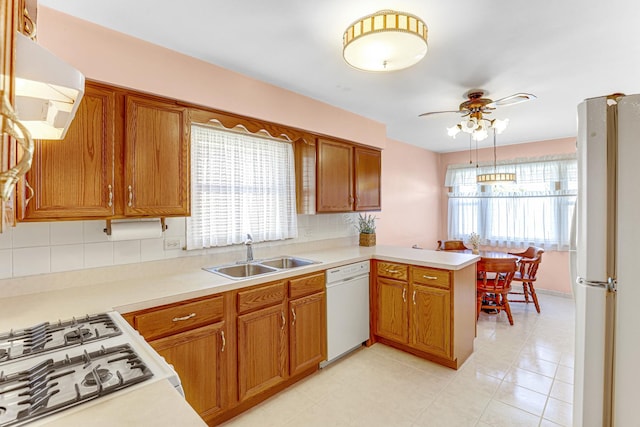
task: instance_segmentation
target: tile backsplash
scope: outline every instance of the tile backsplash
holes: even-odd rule
[[[109,241],[104,230],[106,226],[105,221],[77,221],[30,223],[18,223],[16,227],[6,227],[0,238],[0,279],[69,271],[126,264],[131,264],[173,258],[238,251],[238,247],[223,247],[197,251],[188,251],[182,250],[185,240],[185,218],[166,218],[167,228],[162,238],[122,241]],[[275,246],[354,236],[356,232],[352,222],[357,218],[357,214],[298,215],[298,238],[284,241],[257,243],[254,248],[258,257],[260,248],[270,248]],[[165,248],[166,240],[180,241],[179,248]]]

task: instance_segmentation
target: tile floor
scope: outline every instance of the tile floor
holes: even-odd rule
[[[224,427],[314,427],[342,426],[393,427],[519,426],[552,427],[572,425],[574,304],[571,299],[543,294],[539,294],[542,314],[537,314],[532,304],[512,304],[515,324],[510,326],[504,313],[498,315],[480,314],[475,352],[457,372],[380,344],[358,350],[225,424]]]

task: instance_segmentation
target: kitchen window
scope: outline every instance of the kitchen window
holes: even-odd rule
[[[187,218],[187,250],[239,244],[246,240],[247,234],[251,234],[254,242],[279,240],[297,237],[297,225],[293,145],[289,141],[273,138],[265,132],[252,134],[246,131],[215,126],[191,124],[191,217]]]
[[[450,239],[466,239],[471,232],[478,233],[485,244],[494,246],[513,247],[523,247],[534,245],[553,250],[567,250],[569,246],[571,219],[577,195],[577,161],[575,155],[563,155],[536,159],[515,160],[498,163],[497,172],[516,172],[517,183],[500,185],[484,186],[476,184],[476,174],[481,173],[493,172],[493,164],[467,165],[450,165],[446,171],[445,185],[450,188],[448,200],[448,233]]]

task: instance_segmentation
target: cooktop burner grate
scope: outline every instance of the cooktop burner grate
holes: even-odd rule
[[[53,323],[46,322],[21,330],[13,330],[9,332],[0,334],[0,363],[35,355],[54,350],[104,339],[120,335],[122,332],[107,313],[94,315],[88,315],[84,317]]]
[[[153,373],[128,343],[89,352],[76,349],[74,355],[56,353],[53,357],[39,362],[33,361],[35,365],[12,372],[0,372],[0,426],[4,427],[20,425],[84,402],[106,395],[146,380],[152,377]],[[9,364],[4,367],[10,369],[19,365]]]

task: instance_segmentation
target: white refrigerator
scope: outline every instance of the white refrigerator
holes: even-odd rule
[[[640,426],[640,308],[640,95],[592,98],[578,105],[578,195],[575,213],[575,246],[571,256],[573,287],[576,308],[573,426],[587,427],[618,426]]]

